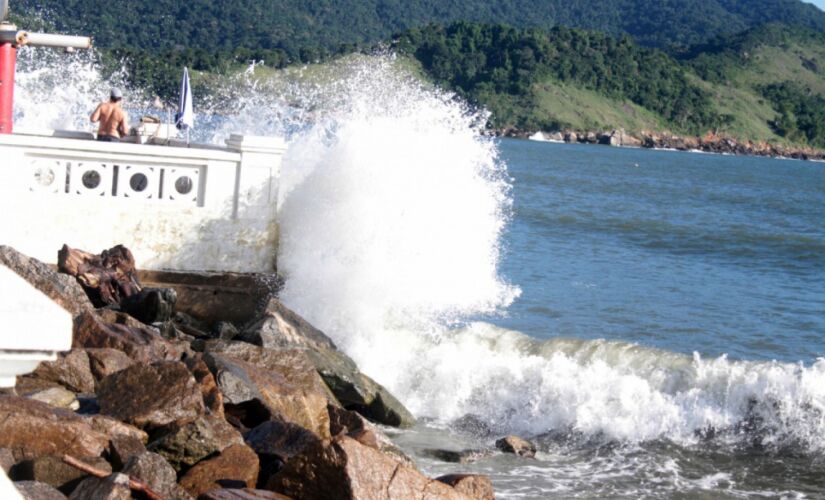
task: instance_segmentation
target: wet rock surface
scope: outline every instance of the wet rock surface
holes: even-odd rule
[[[536,445],[531,442],[517,436],[510,435],[497,440],[495,444],[498,449],[506,453],[512,453],[525,458],[534,458],[537,450]]]

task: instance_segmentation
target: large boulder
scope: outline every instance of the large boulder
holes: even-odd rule
[[[122,351],[135,361],[145,363],[162,360],[175,359],[180,359],[184,349],[180,344],[175,344],[162,338],[158,332],[153,328],[143,325],[123,314],[108,310],[102,310],[91,312],[86,312],[75,318],[74,325],[73,348],[110,348]]]
[[[244,329],[240,337],[244,341],[268,348],[297,348],[304,349],[318,372],[339,402],[348,409],[352,409],[381,424],[399,427],[408,427],[413,425],[415,420],[411,413],[388,391],[369,377],[360,372],[354,361],[338,350],[332,340],[293,311],[289,309],[276,299],[271,298],[259,317]]]
[[[206,412],[200,389],[194,378],[185,365],[181,362],[165,361],[148,365],[138,364],[108,376],[101,382],[98,394],[98,401],[102,413],[147,430],[173,425],[181,426],[193,421]]]
[[[104,251],[98,255],[64,245],[58,252],[57,266],[59,271],[75,277],[96,307],[101,307],[109,305],[119,305],[122,300],[140,292],[141,288],[137,278],[134,257],[126,247],[119,245]]]
[[[57,272],[41,261],[28,257],[8,246],[0,245],[0,262],[27,281],[73,315],[94,309],[82,288],[72,277]]]
[[[254,488],[257,482],[259,470],[259,460],[256,454],[247,446],[241,444],[228,447],[217,456],[201,462],[190,469],[180,480],[180,485],[190,494],[195,497],[212,490],[219,489],[226,487]]]
[[[446,484],[452,487],[457,491],[475,500],[495,500],[495,495],[491,480],[487,476],[471,474],[452,474],[443,476],[437,478],[437,480]]]
[[[55,408],[41,402],[14,396],[0,396],[0,447],[11,449],[16,461],[32,459],[42,456],[68,454],[78,457],[89,457],[100,456],[109,444],[109,436],[93,428],[89,420],[77,415],[71,411]]]
[[[174,428],[149,444],[148,449],[161,455],[178,471],[193,465],[207,457],[221,451],[234,444],[244,444],[243,436],[222,418],[212,415],[205,415],[188,424]]]
[[[297,499],[338,500],[368,498],[379,498],[413,500],[420,500],[433,498],[463,500],[469,499],[444,483],[428,478],[415,469],[399,462],[370,447],[365,446],[346,436],[339,436],[326,445],[322,443],[314,446],[289,461],[281,471],[269,480],[267,488]]]
[[[258,400],[274,415],[307,428],[321,437],[329,437],[329,420],[326,408],[328,402],[326,394],[317,391],[314,386],[302,386],[291,383],[286,377],[275,371],[267,371],[231,355],[214,352],[205,354],[205,360],[215,375],[226,405],[237,405],[253,400]]]

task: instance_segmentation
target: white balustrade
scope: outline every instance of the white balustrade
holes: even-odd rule
[[[46,262],[55,262],[57,250],[64,244],[96,252],[119,243],[131,248],[142,268],[152,269],[268,272],[274,270],[277,247],[277,222],[275,218],[281,159],[285,146],[282,139],[232,136],[226,148],[178,147],[101,142],[61,137],[56,133],[49,136],[19,134],[0,136],[0,244],[7,244]]]

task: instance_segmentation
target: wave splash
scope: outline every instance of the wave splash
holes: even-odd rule
[[[384,58],[362,61],[313,100],[331,104],[312,128],[296,137],[284,161],[279,266],[287,279],[282,299],[333,337],[365,371],[390,388],[418,415],[431,417],[445,423],[471,413],[498,433],[517,432],[538,435],[555,430],[636,442],[665,438],[687,444],[710,438],[734,444],[744,441],[766,447],[800,445],[811,451],[825,451],[825,359],[811,366],[691,357],[627,344],[556,339],[545,343],[483,323],[462,324],[466,318],[503,310],[520,292],[497,274],[502,235],[512,206],[506,168],[498,158],[495,144],[480,135],[481,118],[449,95],[421,86]]]

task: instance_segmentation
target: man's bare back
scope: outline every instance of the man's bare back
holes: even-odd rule
[[[124,136],[128,134],[127,123],[127,116],[121,107],[119,100],[101,103],[92,114],[90,118],[92,122],[100,122],[98,130],[98,138],[107,137],[116,139]]]

